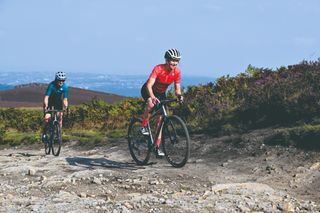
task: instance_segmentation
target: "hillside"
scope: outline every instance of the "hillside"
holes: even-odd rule
[[[12,89],[0,91],[0,107],[42,107],[43,96],[47,88],[47,84],[27,84],[25,85],[19,85]],[[94,98],[99,98],[111,104],[120,101],[126,98],[123,96],[101,92],[99,92],[72,87],[69,87],[69,105],[78,105],[90,101]]]
[[[136,74],[124,75],[120,75],[115,73],[109,74],[87,72],[81,73],[77,72],[71,73],[68,72],[68,78],[67,82],[69,86],[108,93],[117,94],[121,96],[132,97],[140,97],[140,88],[148,78],[149,74],[146,70],[146,73],[142,75]],[[48,73],[44,72],[32,72],[32,75],[28,75],[24,72],[15,72],[1,71],[0,76],[0,90],[6,90],[14,88],[14,86],[28,84],[32,82],[35,83],[47,83],[52,79],[48,77]],[[183,75],[181,80],[181,84],[185,89],[189,86],[203,84],[207,84],[207,83],[215,80],[217,78],[214,76],[210,77],[204,76],[191,76]]]

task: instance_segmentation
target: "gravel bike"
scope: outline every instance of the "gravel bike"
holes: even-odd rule
[[[57,114],[59,112],[63,112],[63,110],[61,110],[47,109],[46,111],[45,109],[45,114],[50,113],[51,115],[49,122],[44,131],[42,135],[43,140],[45,147],[45,153],[48,155],[52,151],[53,156],[57,156],[60,154],[62,141],[62,135],[60,123]]]
[[[183,167],[186,163],[189,157],[190,153],[190,139],[189,135],[188,130],[185,123],[179,116],[175,115],[168,115],[167,110],[167,105],[172,102],[177,102],[177,99],[167,99],[162,101],[150,111],[151,117],[147,126],[149,134],[147,135],[143,135],[140,130],[142,119],[134,117],[131,119],[128,130],[128,142],[130,153],[135,162],[139,165],[143,165],[147,164],[150,158],[151,152],[155,151],[155,142],[162,130],[161,146],[167,160],[172,166],[178,168]],[[160,123],[157,124],[157,118],[161,115]]]

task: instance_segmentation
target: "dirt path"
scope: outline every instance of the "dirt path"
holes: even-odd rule
[[[180,169],[173,168],[163,159],[150,158],[151,164],[146,166],[136,166],[133,162],[127,148],[126,139],[110,140],[105,146],[92,149],[78,148],[74,142],[65,144],[59,157],[49,155],[45,156],[43,148],[1,150],[0,161],[0,212],[149,212],[313,212],[320,212],[320,156],[318,152],[303,151],[292,147],[269,146],[260,142],[268,133],[268,129],[262,132],[256,131],[246,135],[217,138],[211,138],[202,135],[192,136],[192,155],[187,165]]]

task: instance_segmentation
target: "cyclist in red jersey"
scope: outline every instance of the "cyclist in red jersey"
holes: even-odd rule
[[[141,91],[142,96],[146,102],[146,107],[143,115],[143,119],[141,129],[141,133],[145,135],[149,134],[146,127],[148,123],[150,117],[149,113],[154,106],[162,100],[166,98],[166,91],[169,85],[174,82],[175,90],[175,94],[178,98],[181,103],[183,101],[183,97],[181,94],[181,87],[180,83],[181,79],[181,71],[177,66],[181,58],[180,52],[176,49],[170,49],[165,52],[165,64],[160,64],[155,66],[146,83],[142,86]],[[156,140],[155,145],[156,143],[157,152],[158,156],[164,156],[164,153],[159,149],[161,141],[161,133]]]

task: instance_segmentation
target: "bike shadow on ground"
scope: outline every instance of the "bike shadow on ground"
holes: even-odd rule
[[[121,162],[105,159],[107,158],[96,158],[76,157],[67,157],[66,160],[70,165],[75,166],[85,167],[86,168],[93,169],[97,167],[120,169],[124,169],[135,170],[142,169],[145,167],[139,166],[138,166],[134,163],[125,162]]]

